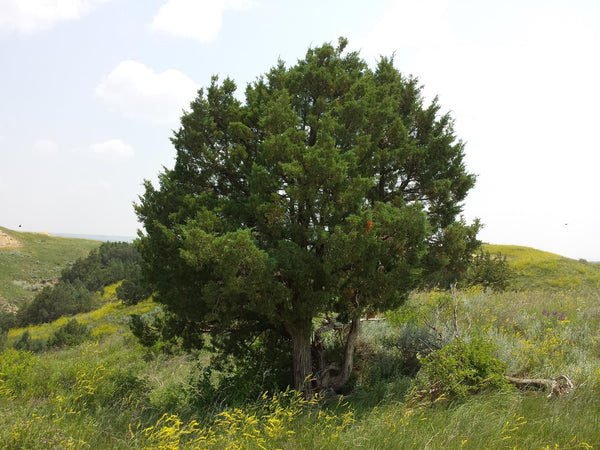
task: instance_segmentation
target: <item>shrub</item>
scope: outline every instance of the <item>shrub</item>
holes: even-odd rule
[[[25,326],[31,324],[45,323],[55,320],[64,315],[70,315],[90,311],[92,307],[92,293],[88,291],[82,283],[77,281],[73,283],[67,282],[59,282],[56,286],[44,288],[27,307],[20,309],[17,315],[20,325]]]
[[[412,393],[413,399],[428,398],[432,401],[444,398],[461,400],[472,394],[488,389],[502,389],[508,387],[508,382],[503,378],[507,365],[494,355],[496,348],[494,343],[478,336],[467,341],[462,338],[457,338],[446,346],[420,359],[421,367],[415,381],[415,387]]]
[[[116,292],[117,298],[126,305],[134,305],[141,301],[146,299],[150,296],[152,292],[150,287],[143,283],[139,267],[137,266],[131,277],[126,279],[117,287]]]
[[[12,328],[16,327],[17,323],[16,318],[16,314],[12,312],[0,309],[0,329],[6,331]]]
[[[20,326],[50,322],[62,316],[91,311],[93,292],[101,290],[105,287],[125,279],[137,280],[134,286],[125,285],[130,289],[127,298],[132,297],[131,304],[135,304],[145,293],[139,280],[139,269],[138,264],[141,258],[135,247],[131,244],[123,242],[115,243],[108,242],[103,244],[97,249],[92,250],[86,258],[80,258],[73,265],[62,272],[60,280],[55,286],[48,286],[41,291],[28,306],[20,309],[17,315],[18,322]]]
[[[39,377],[44,371],[40,365],[38,358],[29,351],[17,349],[7,349],[0,353],[0,397],[19,399],[30,398],[32,393],[40,394],[38,390],[40,386]],[[27,391],[28,395],[24,395]]]
[[[136,314],[130,315],[130,320],[129,327],[133,334],[138,340],[140,344],[146,347],[151,347],[155,345],[160,338],[160,334],[158,330],[149,326],[147,322],[143,316]]]
[[[101,383],[98,383],[96,395],[97,397],[97,402],[104,406],[114,408],[122,408],[129,404],[136,407],[147,405],[149,389],[148,382],[145,378],[137,376],[131,368],[126,369],[113,367],[104,376]]]
[[[75,319],[72,319],[59,328],[48,341],[48,346],[53,347],[58,347],[75,346],[91,338],[91,334],[88,326],[81,324]]]
[[[512,272],[507,262],[506,257],[500,254],[492,255],[488,252],[481,250],[479,254],[475,255],[461,284],[465,286],[480,285],[487,288],[488,287],[496,291],[505,291],[509,286]]]
[[[439,350],[442,346],[443,342],[435,332],[430,328],[413,324],[406,324],[400,327],[396,335],[385,337],[382,341],[383,348],[395,349],[399,364],[402,366],[401,375],[415,376],[420,367],[419,356],[427,355],[433,351]]]
[[[14,347],[16,350],[34,352],[41,352],[46,350],[46,344],[44,340],[38,339],[32,339],[30,332],[26,329],[20,336],[16,342],[15,341]]]
[[[0,309],[0,352],[5,348],[7,340],[8,330],[16,326],[16,316],[14,313]]]
[[[211,409],[216,405],[241,405],[259,398],[265,391],[272,392],[284,389],[292,383],[289,365],[287,357],[291,351],[290,342],[276,333],[264,331],[243,353],[239,352],[234,356],[230,355],[226,356],[221,352],[214,353],[209,366],[205,368],[200,367],[190,378],[187,389],[188,402],[196,408]],[[281,353],[273,352],[272,348],[278,348]]]
[[[63,271],[61,278],[62,281],[73,283],[78,280],[84,284],[88,290],[93,292],[99,290],[103,287],[117,282],[133,275],[141,258],[137,250],[132,244],[124,242],[105,242],[97,249],[92,250],[86,258],[82,258],[78,260],[69,268]]]

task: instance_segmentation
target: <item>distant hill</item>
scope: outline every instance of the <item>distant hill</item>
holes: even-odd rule
[[[53,236],[71,238],[90,240],[106,242],[125,242],[132,243],[136,238],[136,236],[128,236],[106,235],[92,235],[80,234],[58,233],[52,233]]]
[[[54,283],[60,275],[62,269],[79,258],[87,256],[89,251],[100,246],[102,242],[94,240],[77,239],[57,237],[42,233],[24,233],[0,227],[0,308],[13,310],[34,297],[35,293],[40,290],[46,285]]]
[[[552,253],[521,246],[484,244],[483,249],[493,254],[499,253],[507,258],[507,262],[514,272],[511,282],[512,286],[518,290],[561,289],[600,289],[600,263],[593,263],[582,260],[575,260]]]
[[[43,233],[30,233],[20,232],[0,227],[0,308],[14,310],[34,297],[36,293],[48,284],[53,284],[59,277],[62,269],[79,258],[87,256],[90,250],[99,247],[104,239],[99,240],[53,236]],[[511,282],[512,287],[519,290],[560,289],[600,289],[600,263],[595,263],[567,258],[556,254],[521,246],[484,244],[483,249],[493,254],[503,254],[514,272]]]

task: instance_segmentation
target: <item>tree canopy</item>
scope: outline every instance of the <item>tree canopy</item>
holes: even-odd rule
[[[245,89],[245,101],[238,100],[234,80],[213,78],[210,86],[199,91],[172,139],[177,154],[174,168],[162,171],[157,188],[147,181],[136,211],[144,227],[138,240],[144,278],[151,283],[157,301],[163,304],[184,337],[208,331],[231,352],[268,333],[291,343],[293,384],[296,389],[339,389],[349,378],[360,320],[365,313],[398,307],[419,283],[447,281],[464,270],[477,244],[478,222],[468,225],[459,217],[463,201],[476,178],[464,168],[464,144],[455,136],[451,115],[442,113],[437,98],[426,105],[418,79],[400,74],[391,58],[382,58],[372,70],[356,52],[346,52],[347,41],[341,37],[337,46],[326,44],[308,50],[305,58],[288,67],[281,61]],[[345,348],[335,362],[326,360],[321,337],[326,329],[346,325]]]

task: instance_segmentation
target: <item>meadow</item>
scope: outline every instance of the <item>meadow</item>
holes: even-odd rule
[[[246,402],[230,402],[225,398],[200,405],[197,398],[198,376],[209,360],[205,351],[188,353],[141,347],[128,328],[130,314],[151,314],[158,307],[149,300],[129,307],[116,300],[114,284],[95,297],[96,310],[75,316],[77,321],[88,326],[92,336],[79,345],[34,353],[14,349],[14,344],[27,330],[33,339],[48,339],[69,320],[64,317],[52,323],[10,330],[0,357],[0,448],[120,448],[313,449],[366,448],[370,449],[437,448],[600,448],[600,266],[521,247],[492,247],[506,256],[515,274],[511,290],[499,293],[477,287],[449,292],[436,290],[414,293],[407,304],[372,321],[363,322],[352,386],[347,395],[334,399],[305,399],[293,391],[265,392]],[[537,389],[521,390],[508,383],[490,388],[484,379],[475,391],[466,393],[460,383],[422,391],[423,378],[418,372],[424,353],[458,342],[474,343],[479,341],[493,345],[493,357],[502,362],[506,375],[545,379],[566,375],[575,386],[560,395]]]

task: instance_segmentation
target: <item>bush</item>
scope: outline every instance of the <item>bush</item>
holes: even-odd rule
[[[93,292],[99,290],[103,287],[133,276],[140,261],[141,257],[136,248],[132,244],[124,242],[105,242],[97,249],[92,250],[86,258],[82,258],[78,260],[69,268],[63,271],[61,277],[61,281],[74,283],[75,281],[79,281],[83,283],[87,289]]]
[[[443,348],[419,359],[422,365],[415,381],[415,387],[412,393],[413,399],[428,398],[433,401],[443,398],[462,400],[468,396],[489,389],[502,389],[510,386],[503,376],[507,365],[495,356],[496,345],[492,342],[476,336],[468,341],[462,338],[457,338]]]
[[[98,384],[96,394],[98,403],[104,406],[112,408],[121,408],[127,405],[137,405],[134,407],[142,407],[147,405],[149,389],[148,382],[145,378],[139,377],[130,369],[117,368],[113,367],[103,378],[101,383]]]
[[[16,316],[14,313],[0,309],[0,353],[4,349],[7,341],[8,330],[16,326]]]
[[[426,327],[413,324],[406,324],[399,329],[396,335],[385,337],[382,341],[382,347],[395,350],[396,356],[402,368],[400,374],[410,376],[415,376],[420,367],[419,357],[440,349],[444,343],[432,329]]]
[[[34,397],[40,397],[46,393],[45,383],[48,379],[48,370],[40,362],[39,358],[30,351],[21,349],[7,349],[0,353],[0,398],[7,398],[18,399],[23,405],[27,399]],[[10,407],[7,409],[3,409],[3,414],[13,413]]]
[[[21,351],[35,352],[37,353],[46,350],[46,344],[44,340],[38,339],[32,339],[30,332],[26,329],[20,336],[14,345],[14,349]]]
[[[223,406],[242,405],[255,400],[266,392],[274,392],[286,389],[292,382],[288,358],[291,349],[290,342],[277,333],[265,331],[247,348],[245,354],[239,353],[234,356],[230,355],[226,356],[221,352],[215,353],[208,367],[200,367],[191,375],[186,391],[188,402],[191,406],[209,413]],[[273,352],[272,348],[278,348],[282,353]]]
[[[46,323],[55,320],[64,315],[71,315],[90,311],[92,307],[92,293],[86,289],[81,282],[76,281],[72,283],[68,282],[59,282],[56,286],[44,288],[34,299],[29,305],[19,310],[17,315],[18,321],[21,326],[32,324]]]
[[[50,322],[62,316],[91,311],[93,292],[125,279],[134,280],[135,285],[126,289],[127,297],[133,298],[130,304],[135,304],[146,291],[141,291],[142,287],[139,281],[139,264],[141,257],[133,245],[125,242],[115,243],[108,242],[101,245],[98,249],[92,250],[86,258],[79,259],[70,267],[63,271],[59,282],[54,286],[48,286],[41,291],[28,306],[20,309],[17,315],[17,321],[20,326]]]
[[[488,252],[479,251],[481,252],[474,257],[464,279],[461,284],[465,286],[480,285],[484,287],[493,289],[495,291],[505,291],[509,286],[512,273],[507,262],[506,257],[500,254],[492,255]]]
[[[140,301],[147,299],[151,295],[152,291],[150,287],[143,283],[139,267],[137,266],[131,277],[126,279],[117,287],[116,292],[117,298],[126,305],[135,305]]]
[[[68,322],[59,328],[48,341],[48,347],[65,347],[78,345],[86,340],[91,339],[91,334],[88,326],[81,324],[75,319],[72,319]]]
[[[130,318],[129,326],[132,333],[138,340],[140,344],[146,347],[151,347],[155,345],[159,340],[161,336],[159,331],[149,325],[148,324],[145,318],[137,314],[132,314]]]

